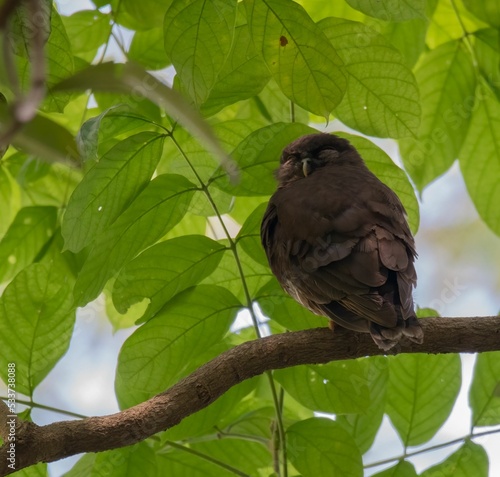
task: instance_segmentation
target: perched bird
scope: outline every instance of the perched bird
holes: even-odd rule
[[[314,313],[328,317],[337,325],[356,331],[370,333],[376,344],[385,352],[395,346],[403,335],[417,343],[423,343],[423,332],[415,316],[412,294],[416,281],[414,262],[416,252],[413,238],[407,222],[405,210],[396,194],[370,171],[357,151],[347,140],[330,134],[319,133],[304,136],[291,143],[283,151],[277,175],[278,187],[270,200],[261,225],[261,239],[271,268],[284,290],[297,301]]]

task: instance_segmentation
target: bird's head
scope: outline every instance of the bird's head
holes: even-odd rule
[[[280,166],[277,172],[277,179],[281,185],[310,176],[322,168],[333,163],[346,160],[346,152],[351,153],[347,155],[350,160],[360,161],[361,159],[357,154],[355,149],[347,140],[331,134],[321,133],[303,136],[290,144],[284,149],[280,160]]]

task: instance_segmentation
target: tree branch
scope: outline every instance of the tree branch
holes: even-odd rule
[[[16,134],[22,129],[23,125],[32,120],[36,114],[38,107],[45,95],[45,68],[44,45],[50,33],[50,15],[51,3],[38,0],[19,0],[15,1],[9,0],[0,9],[0,31],[5,30],[3,41],[3,57],[6,75],[16,99],[12,104],[11,113],[12,117],[0,135],[0,147],[7,147]],[[19,81],[17,69],[13,51],[14,47],[10,38],[8,24],[9,16],[13,14],[16,8],[20,7],[24,4],[26,8],[26,12],[23,18],[24,26],[29,34],[29,58],[31,65],[31,88],[25,96],[22,92]]]
[[[368,334],[358,334],[338,328],[333,334],[327,327],[275,335],[242,344],[218,356],[167,390],[140,404],[116,414],[100,417],[93,417],[77,421],[64,421],[42,426],[18,420],[16,435],[16,456],[15,471],[42,462],[51,462],[79,453],[98,452],[131,445],[179,423],[186,417],[208,406],[233,386],[245,380],[270,370],[305,364],[318,364],[332,361],[385,354],[372,341]],[[500,316],[470,318],[429,318],[421,321],[425,334],[425,342],[421,345],[403,341],[394,353],[467,353],[500,350]],[[0,477],[14,472],[7,464],[9,446],[5,444],[0,449]],[[8,407],[0,405],[0,429],[5,430]]]

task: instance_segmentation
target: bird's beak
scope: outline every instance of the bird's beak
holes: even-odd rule
[[[309,158],[305,158],[301,160],[302,164],[302,168],[304,176],[305,177],[306,177],[310,174],[311,170],[310,161],[312,160]]]

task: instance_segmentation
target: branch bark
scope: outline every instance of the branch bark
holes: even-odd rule
[[[51,462],[79,453],[98,452],[131,445],[174,426],[190,415],[208,406],[233,386],[245,380],[270,370],[305,364],[318,364],[332,361],[384,354],[372,341],[368,334],[361,334],[339,329],[332,333],[327,327],[287,333],[244,343],[218,356],[169,389],[138,405],[118,413],[106,416],[89,418],[77,421],[64,421],[42,426],[18,420],[16,426],[15,471],[42,462]],[[408,353],[468,353],[500,350],[500,316],[469,318],[429,318],[421,321],[426,340],[421,346],[405,341],[391,354]],[[9,447],[5,443],[0,449],[0,476],[11,474],[15,470],[8,467]],[[0,435],[4,440],[8,429],[7,421],[8,407],[0,403]]]

